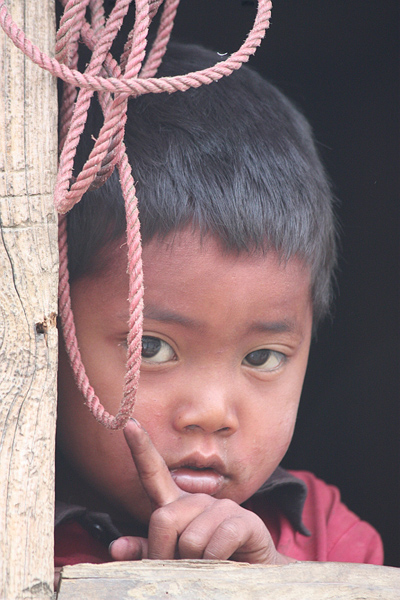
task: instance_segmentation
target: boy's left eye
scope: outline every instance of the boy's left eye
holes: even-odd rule
[[[142,358],[143,362],[160,364],[166,362],[174,360],[176,358],[174,350],[168,343],[161,339],[156,337],[143,335],[142,340]]]
[[[243,364],[245,365],[261,371],[273,371],[277,369],[282,365],[286,358],[284,354],[280,352],[267,349],[263,348],[249,353],[243,360]]]

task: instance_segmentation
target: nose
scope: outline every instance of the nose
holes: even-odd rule
[[[185,387],[176,399],[173,423],[174,428],[181,433],[195,431],[211,434],[217,433],[222,436],[229,436],[236,432],[239,425],[237,413],[235,409],[235,400],[228,385],[221,380],[205,378],[207,380],[197,381],[188,381]]]

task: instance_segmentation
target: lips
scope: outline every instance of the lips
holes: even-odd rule
[[[202,493],[210,495],[215,495],[221,490],[226,480],[226,471],[223,462],[217,457],[207,459],[197,456],[182,461],[176,465],[170,468],[171,476],[180,489],[189,493]]]
[[[170,471],[173,479],[180,489],[186,492],[193,493],[202,493],[210,495],[215,495],[222,487],[224,482],[224,478],[222,475],[211,469],[202,469],[196,470],[192,468],[181,468]]]

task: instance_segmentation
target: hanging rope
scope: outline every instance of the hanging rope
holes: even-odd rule
[[[227,58],[210,68],[175,77],[155,77],[169,41],[179,0],[136,0],[134,25],[128,36],[119,64],[110,53],[110,49],[127,13],[132,0],[116,0],[114,8],[106,19],[103,0],[60,0],[64,10],[57,33],[55,58],[49,57],[27,39],[22,31],[11,19],[4,0],[0,0],[0,25],[16,46],[35,63],[64,81],[62,105],[60,113],[60,159],[53,201],[59,214],[59,249],[60,257],[59,310],[66,348],[77,385],[94,417],[108,429],[122,429],[132,413],[138,386],[141,354],[143,287],[139,217],[134,183],[123,140],[128,98],[149,93],[184,91],[190,88],[210,83],[230,74],[249,59],[261,42],[269,25],[272,4],[270,0],[259,0],[254,25],[240,49]],[[100,187],[112,173],[117,166],[126,210],[129,283],[129,326],[127,364],[123,396],[120,408],[114,417],[105,410],[89,382],[79,351],[71,305],[67,253],[66,213],[80,200],[86,191]],[[77,178],[73,177],[74,160],[80,137],[84,129],[91,100],[96,90],[105,120],[89,156]],[[155,40],[144,64],[148,33],[151,22],[162,4],[163,8]],[[78,71],[78,45],[81,39],[93,54],[83,74]]]

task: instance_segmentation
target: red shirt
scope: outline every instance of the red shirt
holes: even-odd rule
[[[383,565],[383,545],[379,535],[375,529],[352,512],[340,501],[340,493],[337,488],[324,482],[308,472],[297,471],[291,473],[306,483],[308,490],[302,514],[302,522],[312,535],[306,536],[295,530],[285,515],[278,509],[271,509],[261,496],[254,496],[247,501],[244,506],[259,515],[268,527],[277,549],[280,553],[301,561],[320,561],[362,563]]]
[[[290,504],[291,498],[287,498],[288,502],[280,500],[275,502],[271,493],[271,488],[276,489],[275,485],[268,485],[243,504],[244,507],[256,513],[264,522],[268,528],[278,551],[292,558],[303,561],[323,561],[365,563],[381,565],[383,561],[383,549],[380,536],[371,525],[361,520],[340,501],[340,493],[336,487],[328,485],[308,472],[291,472],[291,474],[279,469],[290,481],[278,486],[285,493],[290,489],[290,495],[294,495],[293,481],[304,488],[303,481],[307,487],[307,493],[300,517],[302,522],[299,526],[293,525],[294,519],[288,517],[282,509],[282,504]],[[110,561],[107,546],[94,537],[76,521],[67,521],[55,527],[55,567],[83,562],[101,563]]]

